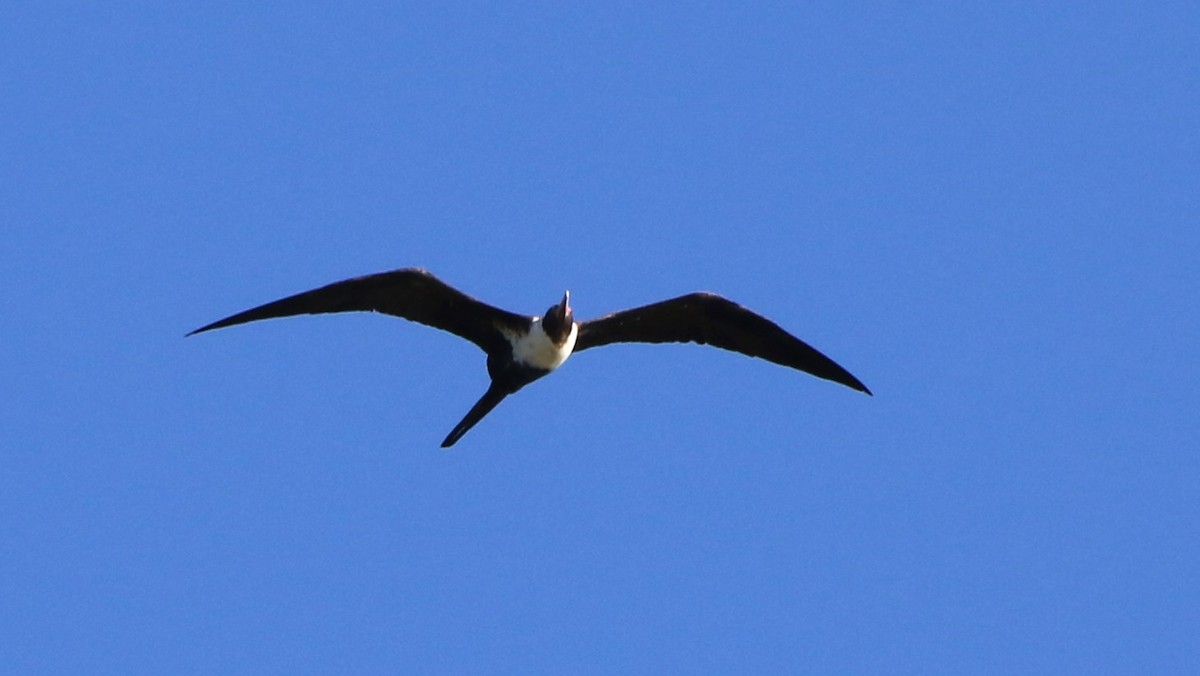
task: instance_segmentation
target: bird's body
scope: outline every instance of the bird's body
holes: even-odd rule
[[[509,395],[560,367],[573,353],[615,342],[693,342],[711,345],[788,366],[869,394],[869,390],[848,371],[767,319],[727,299],[708,293],[695,293],[583,322],[575,322],[567,294],[541,316],[525,316],[496,308],[457,291],[425,270],[409,268],[344,280],[247,310],[192,331],[188,335],[257,320],[295,315],[359,311],[382,312],[442,329],[476,343],[487,355],[487,369],[492,382],[483,396],[443,441],[442,447],[449,447]]]
[[[573,324],[563,344],[556,344],[543,329],[541,317],[534,317],[531,323],[530,330],[523,336],[510,335],[514,360],[535,368],[552,371],[562,365],[574,350],[578,334],[578,324]]]

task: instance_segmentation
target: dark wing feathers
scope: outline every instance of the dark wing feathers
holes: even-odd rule
[[[483,303],[449,286],[424,269],[409,268],[359,277],[337,282],[256,307],[209,324],[193,331],[188,335],[258,320],[296,315],[364,311],[380,312],[417,322],[450,332],[476,344],[488,352],[508,346],[502,328],[520,329],[529,326],[528,318]]]
[[[575,352],[616,342],[643,342],[647,343],[690,342],[715,346],[797,369],[869,394],[870,390],[854,376],[826,356],[767,319],[723,297],[701,292],[619,312],[581,323],[575,347]]]

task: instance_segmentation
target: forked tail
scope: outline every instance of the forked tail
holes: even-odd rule
[[[509,393],[506,389],[493,382],[483,396],[470,410],[462,420],[449,434],[441,444],[441,448],[447,448],[453,445],[467,432],[503,400]]]

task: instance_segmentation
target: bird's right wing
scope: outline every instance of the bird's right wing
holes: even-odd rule
[[[380,312],[428,325],[454,334],[471,341],[489,353],[508,345],[505,331],[519,331],[529,326],[529,318],[497,308],[477,300],[446,284],[427,271],[415,268],[408,268],[354,278],[334,283],[259,306],[217,321],[192,331],[189,335],[258,320],[296,315],[364,311]]]
[[[574,352],[618,342],[664,343],[669,342],[706,344],[784,365],[870,394],[869,389],[853,375],[829,358],[769,320],[736,303],[715,294],[701,292],[619,312],[581,323]]]

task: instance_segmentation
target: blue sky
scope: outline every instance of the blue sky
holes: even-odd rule
[[[1200,660],[1200,416],[1197,300],[1200,296],[1200,11],[1191,3],[627,3],[352,3],[17,3],[0,8],[0,211],[5,309],[0,315],[0,669],[6,673],[1162,673],[1192,671]],[[482,353],[450,335],[383,316],[353,315],[276,320],[183,339],[187,331],[241,309],[348,276],[417,265],[494,304],[533,315],[570,289],[580,319],[704,288],[757,309],[846,366],[877,393],[874,398],[764,362],[698,346],[615,346],[574,356],[561,370],[509,399],[448,453],[437,444],[487,386]]]

